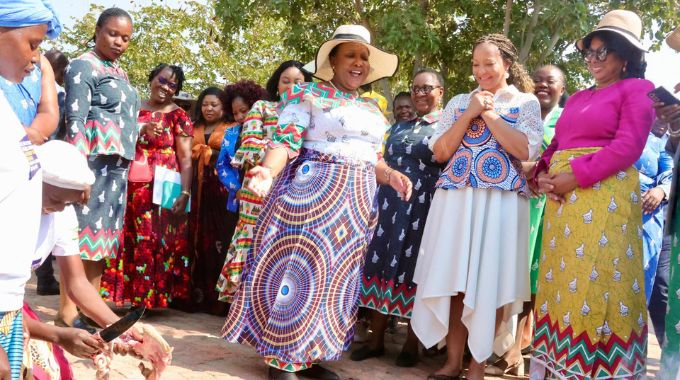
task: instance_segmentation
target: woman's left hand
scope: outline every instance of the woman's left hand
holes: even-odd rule
[[[390,174],[389,183],[392,188],[398,193],[400,197],[403,201],[407,201],[410,199],[412,191],[412,184],[408,177],[401,173],[395,170]]]
[[[661,203],[665,197],[665,192],[660,187],[656,187],[646,191],[642,196],[642,208],[644,214],[651,214]]]
[[[562,196],[567,193],[572,191],[578,187],[578,183],[575,177],[572,173],[561,173],[553,176],[550,182],[553,186],[552,193]]]
[[[172,213],[175,215],[182,215],[186,214],[186,208],[189,197],[186,193],[182,193],[175,201],[171,209]]]

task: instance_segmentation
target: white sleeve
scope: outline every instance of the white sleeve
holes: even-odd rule
[[[51,253],[55,256],[67,256],[80,255],[78,229],[78,221],[74,210],[72,206],[68,206],[62,211],[54,214],[54,219],[55,237],[56,243]]]
[[[443,134],[450,129],[457,119],[456,115],[462,95],[457,95],[450,100],[447,104],[437,125],[436,129],[433,134],[430,138],[428,142],[428,146],[431,151],[433,151],[434,145]]]

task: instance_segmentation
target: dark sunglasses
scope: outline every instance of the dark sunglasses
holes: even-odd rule
[[[611,53],[613,50],[607,48],[607,47],[603,46],[596,50],[590,49],[590,48],[582,50],[581,54],[586,61],[592,60],[594,57],[597,61],[601,62],[605,61],[609,53]]]
[[[159,75],[158,80],[159,84],[163,86],[164,85],[171,89],[172,90],[176,90],[177,88],[177,84],[171,82],[165,78],[160,76]]]
[[[422,94],[426,95],[431,93],[434,89],[439,88],[441,88],[441,86],[432,86],[426,85],[428,86],[417,87],[419,86],[412,86],[411,90],[413,94]]]

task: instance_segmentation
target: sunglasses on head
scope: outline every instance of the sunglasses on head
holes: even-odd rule
[[[416,86],[412,86],[411,91],[415,94],[422,94],[426,95],[430,93],[435,89],[437,88],[441,88],[441,86],[431,86],[427,85],[420,87]]]
[[[592,60],[593,58],[600,62],[605,61],[609,53],[613,51],[612,49],[608,49],[605,45],[595,50],[589,48],[582,50],[581,53],[583,57],[586,61]]]
[[[170,82],[169,80],[161,76],[159,76],[158,79],[159,84],[163,86],[164,85],[171,89],[172,90],[176,90],[177,88],[177,84],[175,83]]]

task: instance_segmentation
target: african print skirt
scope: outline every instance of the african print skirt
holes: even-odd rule
[[[647,347],[647,321],[642,250],[641,202],[637,169],[632,167],[597,183],[590,188],[578,188],[566,195],[565,204],[548,201],[545,212],[535,313],[536,317],[532,376],[542,377],[548,371],[559,378],[570,379],[589,379],[636,378],[644,376]],[[549,174],[570,173],[569,159],[596,151],[600,148],[581,148],[556,152],[551,161]]]
[[[74,378],[71,367],[61,347],[53,343],[36,339],[29,339],[27,346],[23,356],[24,379],[43,380],[70,380]],[[39,321],[41,320],[26,302],[24,302],[23,311],[24,318]]]
[[[669,379],[677,379],[680,375],[680,221],[677,214],[680,210],[680,196],[676,196],[675,215],[671,216],[672,229],[671,231],[672,241],[668,295],[668,310],[666,317],[665,341],[662,353],[662,368],[661,372],[657,377],[664,380]],[[674,187],[674,191],[678,191],[678,187]]]
[[[257,223],[252,251],[247,261],[243,285],[237,293],[222,332],[226,340],[253,346],[269,365],[288,371],[296,371],[307,368],[318,361],[338,360],[351,343],[359,295],[363,260],[376,219],[374,167],[368,164],[304,149],[300,156],[281,173],[265,203]]]
[[[16,310],[14,311],[0,312],[0,345],[7,355],[10,367],[11,379],[16,380],[20,378],[22,366],[22,362],[25,343],[23,321],[23,315],[22,310]]]
[[[531,294],[536,294],[537,281],[538,275],[539,260],[542,242],[542,231],[543,217],[546,201],[545,195],[541,195],[540,197],[532,198],[530,200],[529,246],[530,278]]]
[[[94,173],[96,178],[95,182],[91,187],[90,199],[86,205],[74,205],[79,223],[80,252],[82,259],[96,261],[106,258],[115,258],[121,242],[124,215],[126,206],[126,198],[128,169],[130,161],[118,155],[99,155],[89,157],[88,162],[89,167]]]

